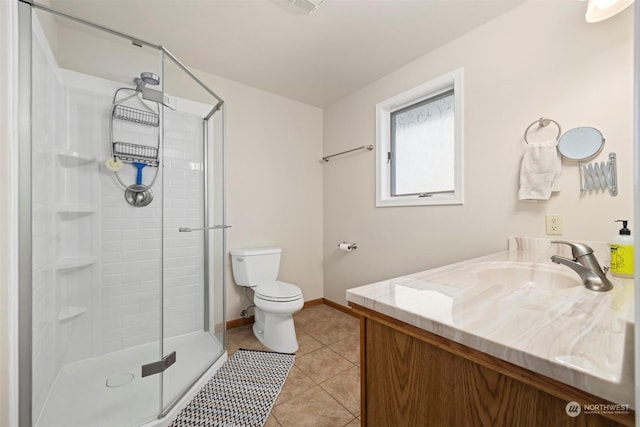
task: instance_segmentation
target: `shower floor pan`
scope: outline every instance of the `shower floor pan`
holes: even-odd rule
[[[176,362],[162,374],[141,378],[140,362],[146,363],[158,360],[158,342],[152,343],[69,364],[62,367],[52,387],[36,426],[41,427],[131,427],[158,420],[161,380],[161,376],[164,383],[163,398],[165,405],[172,401],[201,374],[202,370],[209,365],[214,357],[222,352],[222,345],[206,332],[197,332],[165,340],[165,354],[177,351]]]

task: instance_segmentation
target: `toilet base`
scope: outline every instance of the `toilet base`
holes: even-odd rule
[[[253,326],[253,331],[256,338],[265,346],[271,350],[282,353],[295,353],[299,347],[295,331],[294,323],[292,314],[278,314],[266,313],[256,307],[255,310],[255,322]]]

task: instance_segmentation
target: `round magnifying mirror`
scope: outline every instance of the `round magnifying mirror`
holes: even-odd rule
[[[590,127],[577,127],[568,131],[563,134],[558,142],[557,148],[562,157],[569,160],[580,161],[588,160],[594,157],[600,153],[604,145],[605,140],[601,132],[597,129]]]

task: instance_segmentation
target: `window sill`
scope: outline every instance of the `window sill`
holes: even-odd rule
[[[414,206],[452,205],[463,205],[463,200],[461,195],[453,195],[439,196],[435,195],[431,197],[408,196],[402,197],[377,198],[376,203],[376,207],[391,207]]]

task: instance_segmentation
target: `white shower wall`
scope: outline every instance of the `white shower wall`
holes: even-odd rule
[[[204,225],[203,136],[203,128],[202,115],[195,117],[191,114],[165,111],[164,136],[164,238],[165,246],[163,255],[164,289],[164,337],[172,337],[204,329],[204,288],[204,231],[181,233],[177,230],[182,227],[200,228]]]
[[[103,294],[102,306],[103,320],[103,352],[115,351],[158,340],[160,332],[161,272],[164,271],[164,338],[204,329],[203,232],[178,233],[178,227],[198,227],[203,225],[202,138],[202,120],[190,114],[172,112],[164,115],[164,177],[159,176],[152,188],[156,197],[149,206],[142,208],[131,207],[125,200],[123,190],[114,182],[112,173],[101,168],[102,214],[102,272]],[[118,123],[117,127],[128,126],[130,134],[125,132],[127,142],[155,145],[154,135],[136,139],[134,126],[142,128],[142,133],[158,129]],[[126,185],[134,184],[134,166],[124,164],[128,173],[123,174]],[[143,183],[148,183],[154,172],[150,166],[143,170]],[[163,237],[161,230],[162,202],[164,206],[165,229]],[[114,135],[124,135],[117,128]]]
[[[59,68],[38,22],[34,18],[33,67],[33,127],[32,173],[33,317],[32,331],[33,359],[33,414],[37,419],[61,367],[70,363],[137,346],[167,338],[204,330],[204,277],[203,232],[179,233],[178,227],[201,227],[203,223],[203,115],[211,106],[176,98],[177,111],[167,111],[164,116],[164,176],[159,175],[153,187],[155,199],[148,207],[134,208],[125,203],[124,192],[103,165],[110,153],[109,117],[113,94],[122,84]],[[122,141],[156,145],[158,129],[116,121],[114,134]],[[135,182],[135,167],[125,164],[122,176],[127,186]],[[142,173],[148,184],[153,170],[147,166]]]
[[[98,242],[97,227],[96,196],[91,177],[97,175],[97,168],[91,145],[87,146],[80,130],[92,124],[80,103],[74,100],[82,99],[75,90],[64,86],[62,77],[63,73],[58,67],[41,29],[34,19],[32,50],[33,54],[32,151],[32,334],[33,404],[34,414],[38,414],[43,406],[60,367],[68,363],[94,355],[97,350],[92,339],[99,314],[94,302],[99,295],[98,265],[96,251]],[[79,113],[72,120],[70,114]]]

